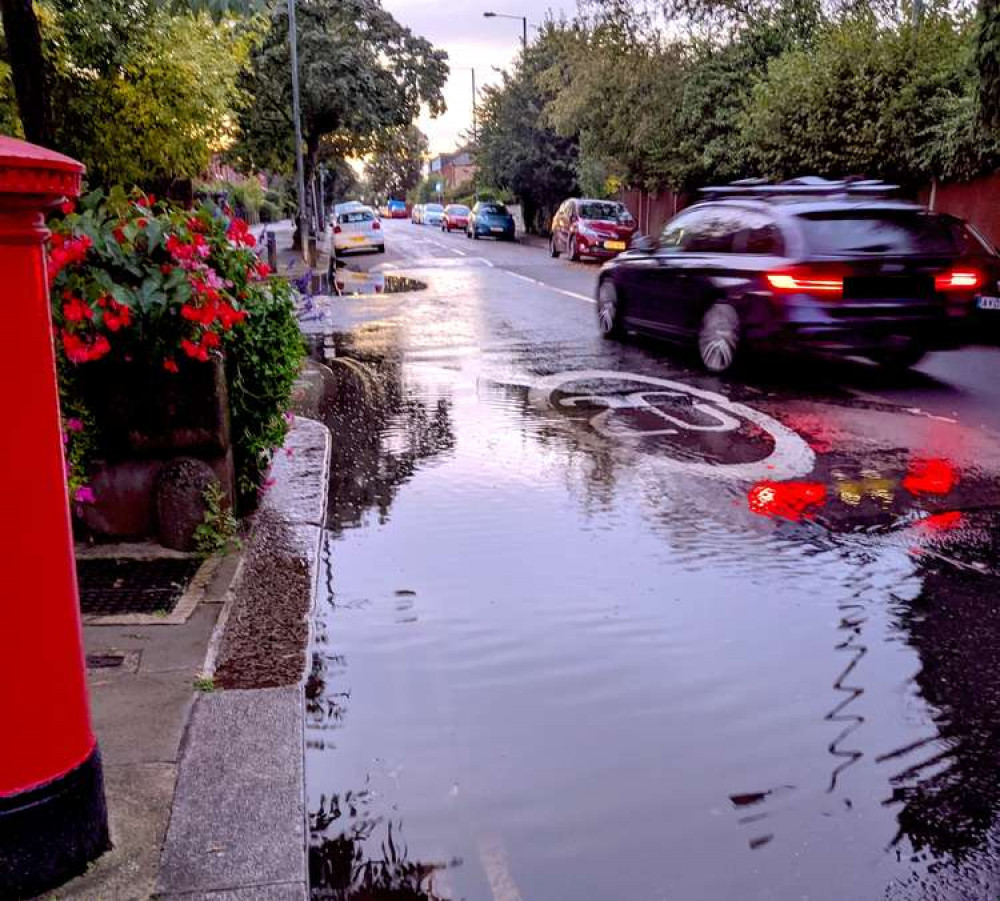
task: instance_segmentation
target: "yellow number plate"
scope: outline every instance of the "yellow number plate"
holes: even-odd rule
[[[365,242],[365,236],[355,236],[351,238],[352,243],[356,243],[360,244]]]
[[[626,242],[615,240],[610,241],[605,241],[604,244],[605,248],[611,250],[622,251],[626,249]]]

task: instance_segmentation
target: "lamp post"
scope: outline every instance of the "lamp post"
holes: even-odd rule
[[[0,729],[0,897],[17,898],[39,895],[80,872],[110,846],[100,755],[90,721],[72,534],[65,474],[45,249],[45,214],[68,197],[78,197],[84,166],[68,157],[7,136],[0,138],[0,266],[4,279],[6,308],[15,312],[17,334],[0,355],[0,397],[10,431],[0,445],[0,478],[5,486],[4,511],[0,521]]]
[[[482,14],[486,18],[503,18],[519,20],[522,22],[522,47],[526,52],[527,46],[527,36],[528,22],[527,17],[487,11]]]
[[[300,104],[299,75],[297,41],[296,11],[295,0],[287,0],[289,23],[289,40],[291,67],[291,78],[296,160],[298,207],[297,212],[301,247],[304,258],[308,253],[306,202]]]
[[[463,66],[451,66],[452,70],[465,70],[470,71],[471,75],[472,99],[472,137],[474,145],[477,141],[478,136],[477,131],[477,95],[476,72],[475,68]]]

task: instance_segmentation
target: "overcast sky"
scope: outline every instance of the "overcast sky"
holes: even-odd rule
[[[564,13],[568,16],[576,12],[576,0],[438,0],[382,0],[383,4],[400,22],[448,53],[451,75],[444,92],[448,110],[435,120],[423,115],[418,124],[427,136],[432,154],[454,150],[460,142],[462,131],[471,131],[472,107],[471,67],[475,67],[478,86],[498,81],[499,77],[492,67],[508,67],[517,55],[521,38],[521,22],[511,19],[487,19],[481,14],[485,11],[528,16],[530,41],[530,23],[540,23],[549,9],[557,16]]]

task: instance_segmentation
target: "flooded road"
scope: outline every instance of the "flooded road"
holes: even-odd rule
[[[333,376],[325,416],[335,441],[320,601],[314,613],[311,675],[307,685],[307,780],[311,825],[310,870],[314,897],[344,899],[742,899],[993,898],[1000,892],[996,822],[1000,806],[1000,616],[996,574],[999,444],[985,431],[859,397],[824,379],[791,379],[780,366],[740,384],[699,375],[677,351],[636,342],[610,344],[597,337],[591,304],[498,270],[470,254],[464,259],[410,257],[406,272],[428,288],[319,301],[310,328]]]

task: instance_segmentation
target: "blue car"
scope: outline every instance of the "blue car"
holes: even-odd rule
[[[512,216],[502,203],[482,201],[476,203],[470,215],[466,232],[466,236],[471,239],[478,239],[482,237],[492,237],[498,240],[515,241],[515,224]]]

